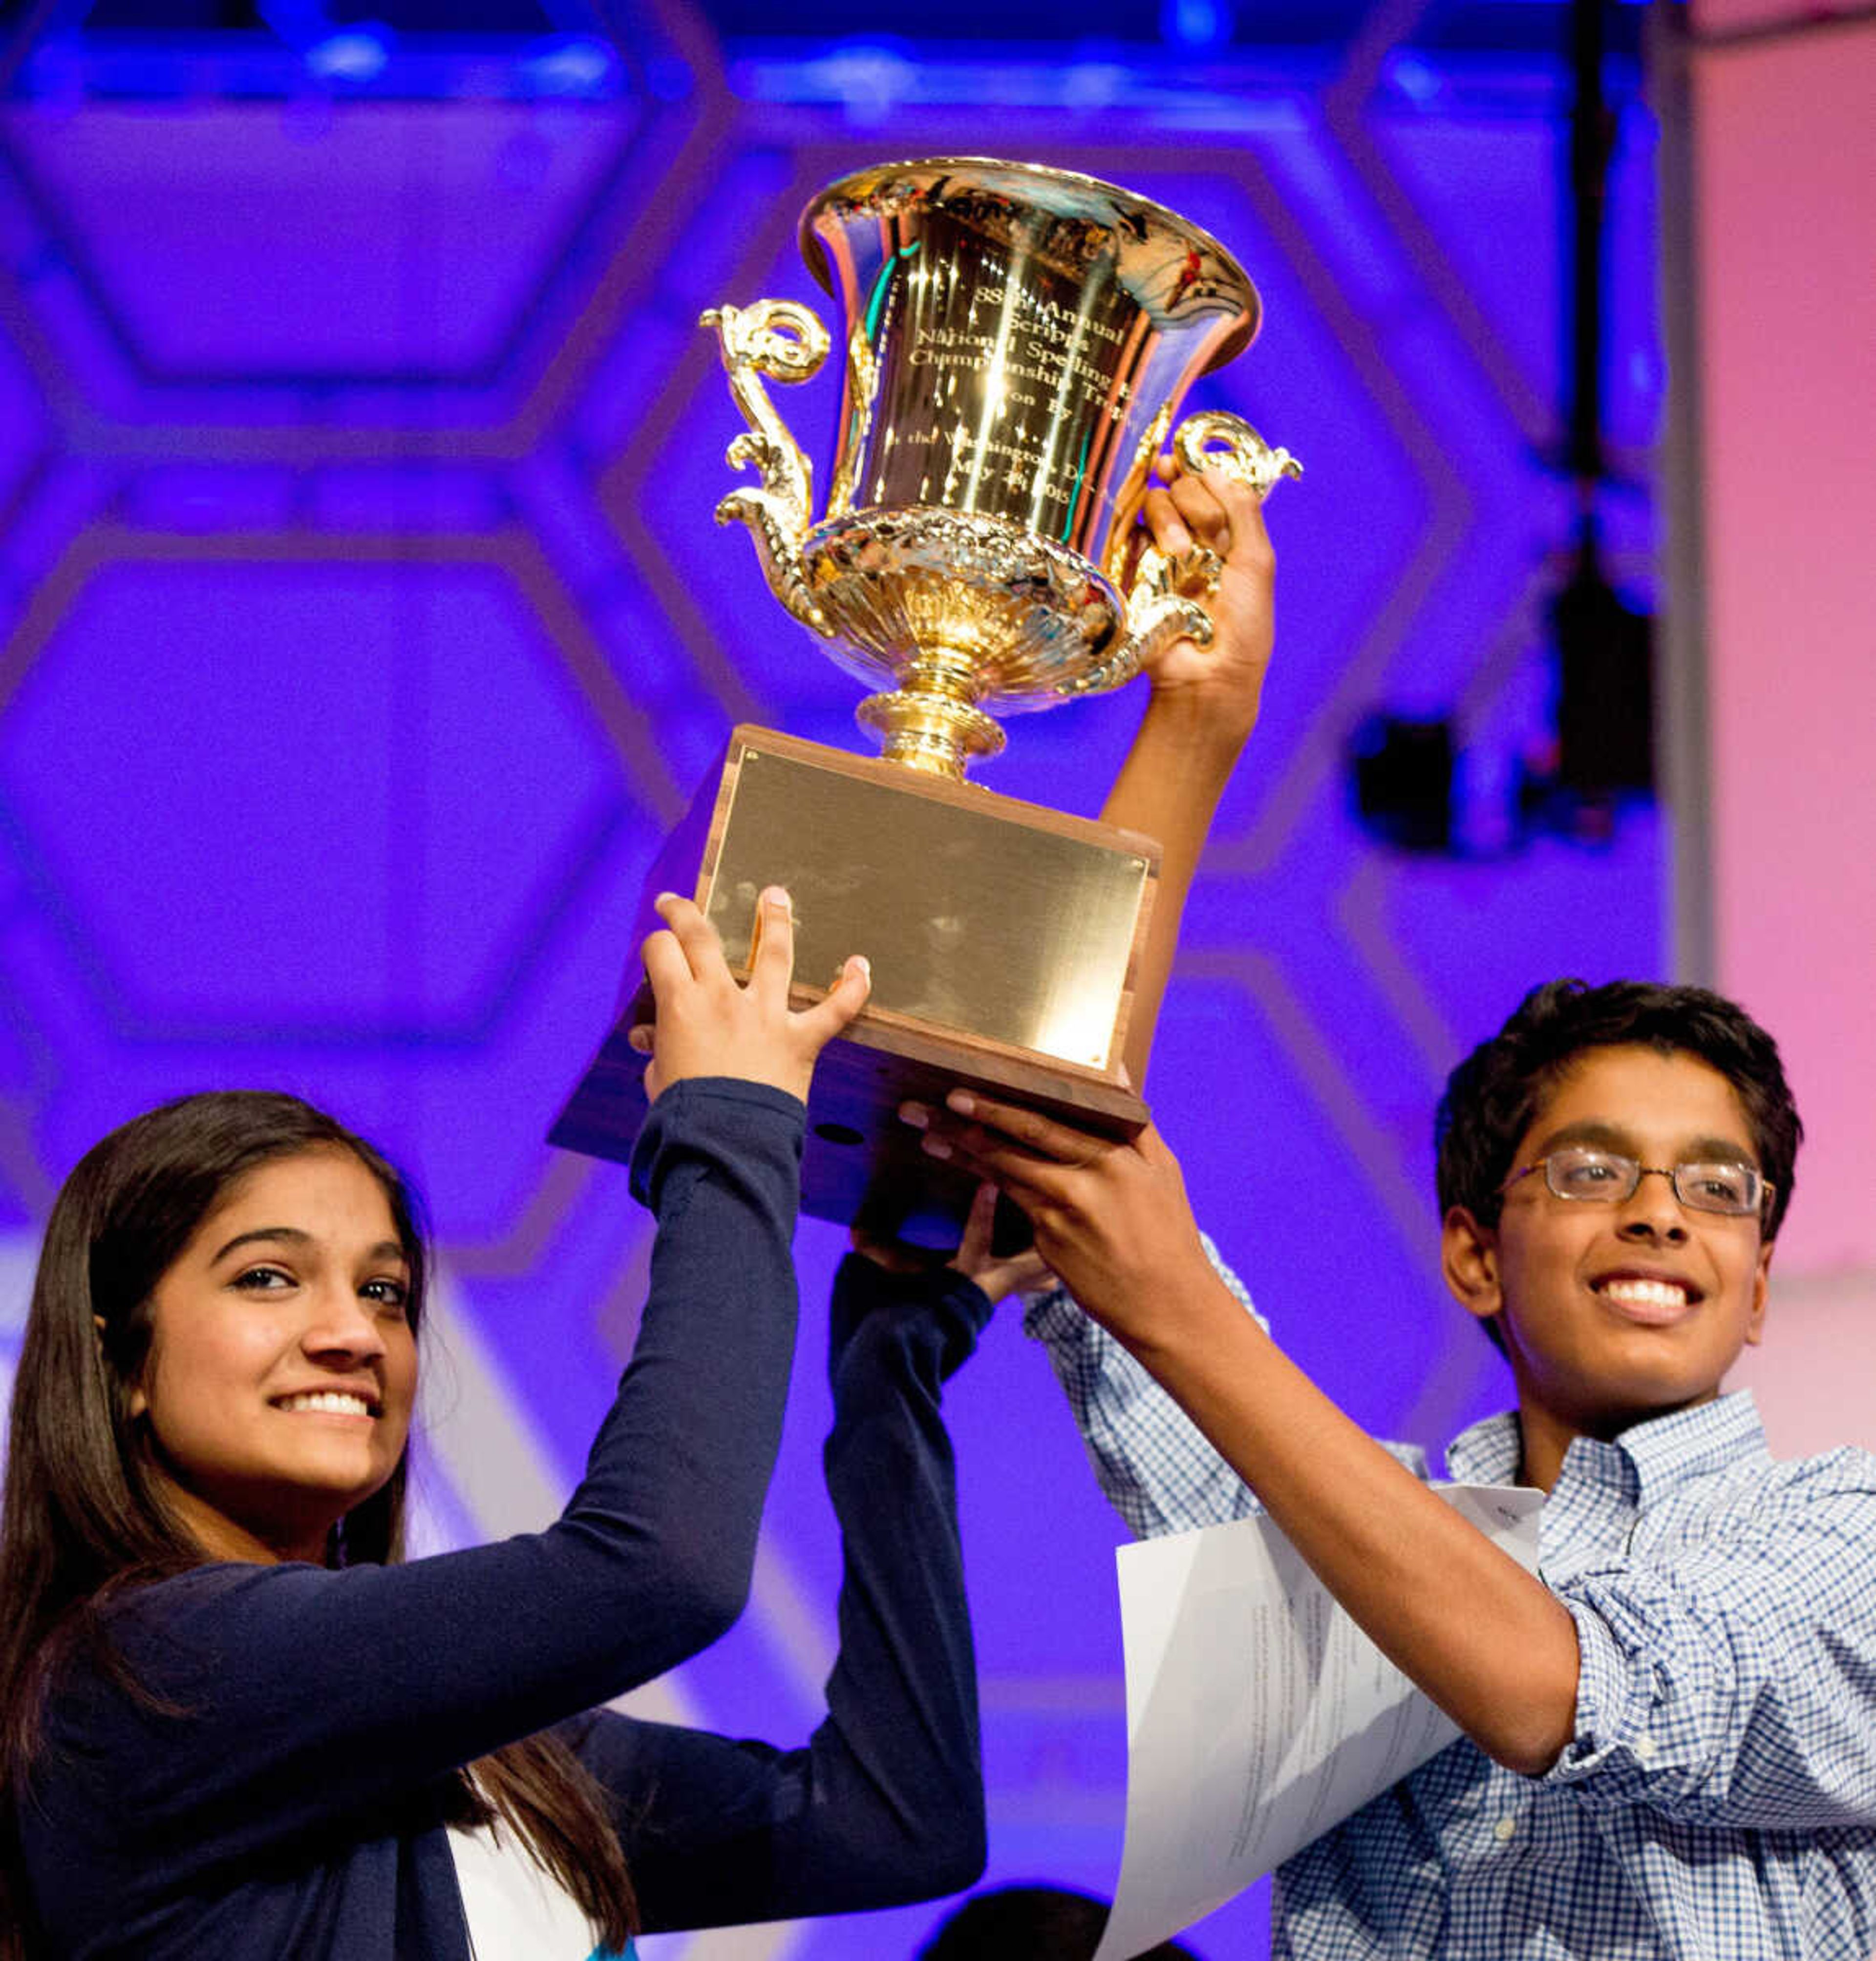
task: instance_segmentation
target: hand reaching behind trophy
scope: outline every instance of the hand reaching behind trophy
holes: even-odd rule
[[[1257,488],[1244,476],[1219,464],[1195,474],[1169,456],[1161,458],[1156,474],[1161,480],[1147,493],[1142,515],[1155,547],[1169,563],[1191,565],[1190,582],[1200,592],[1209,579],[1216,579],[1206,604],[1212,623],[1211,638],[1204,646],[1189,636],[1172,641],[1146,662],[1145,669],[1156,700],[1179,700],[1246,734],[1255,721],[1273,642],[1275,559]]]

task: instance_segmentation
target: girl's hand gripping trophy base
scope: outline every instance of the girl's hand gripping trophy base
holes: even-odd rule
[[[871,972],[863,956],[849,956],[827,997],[800,1012],[789,1008],[793,960],[793,923],[789,895],[780,887],[768,887],[759,897],[748,981],[739,984],[729,969],[717,929],[694,903],[674,894],[660,894],[655,907],[665,927],[646,938],[642,955],[656,1008],[656,1025],[634,1027],[629,1038],[633,1047],[652,1057],[644,1078],[646,1097],[652,1102],[671,1083],[697,1076],[732,1077],[769,1085],[806,1101],[816,1060],[825,1044],[850,1024],[868,999]]]

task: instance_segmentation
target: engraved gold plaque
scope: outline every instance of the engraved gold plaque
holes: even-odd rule
[[[1136,518],[1168,440],[1187,467],[1233,469],[1262,493],[1300,467],[1235,417],[1206,412],[1174,425],[1188,384],[1247,346],[1261,319],[1255,289],[1221,245],[1158,204],[1077,174],[975,158],[880,165],[830,185],[803,213],[800,237],[809,268],[841,305],[844,383],[826,511],[814,515],[812,470],[764,386],[809,379],[833,343],[811,310],[785,300],[710,310],[732,393],[748,422],[728,456],[759,479],[723,497],[716,518],[747,525],[775,596],[835,661],[873,687],[857,718],[883,741],[877,761],[745,727],[663,855],[648,889],[693,889],[736,965],[747,965],[756,893],[769,882],[787,885],[796,910],[797,983],[822,980],[851,952],[870,958],[875,986],[867,1009],[822,1058],[809,1105],[803,1201],[809,1212],[847,1220],[865,1204],[961,1216],[969,1184],[919,1153],[896,1108],[972,1085],[1114,1137],[1137,1132],[1148,1114],[1121,1061],[1160,858],[1154,841],[966,786],[966,762],[1003,747],[997,716],[1034,711],[1121,684],[1178,638],[1210,639],[1203,593],[1218,563],[1202,550],[1172,561],[1144,541]],[[623,1159],[643,1118],[643,1063],[625,1037],[651,1006],[634,974],[614,1027],[551,1134],[568,1147]]]
[[[802,1201],[809,1213],[847,1221],[884,1187],[898,1187],[927,1213],[962,1216],[971,1185],[924,1157],[895,1113],[908,1096],[935,1102],[959,1083],[1010,1098],[1112,1136],[1131,1135],[1147,1114],[1121,1068],[1137,960],[1150,919],[1159,847],[1137,834],[756,728],[734,731],[723,765],[668,844],[647,890],[689,888],[721,933],[733,965],[747,965],[757,894],[768,882],[785,883],[794,902],[797,979],[830,977],[850,952],[866,950],[873,965],[874,990],[863,1016],[824,1054],[810,1095]],[[625,1040],[631,1025],[651,1019],[651,1002],[633,973],[608,1039],[556,1124],[552,1142],[623,1161],[643,1120],[643,1060]]]
[[[874,782],[762,740],[753,730],[741,735],[704,909],[731,946],[749,943],[758,893],[769,882],[785,884],[793,901],[798,971],[808,976],[829,975],[863,941],[888,949],[875,966],[871,1008],[1093,1070],[1109,1070],[1125,1033],[1114,1011],[1126,987],[1151,859],[1057,822],[1013,826],[1006,800],[880,797]]]

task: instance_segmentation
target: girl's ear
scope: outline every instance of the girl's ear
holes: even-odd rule
[[[126,1401],[127,1411],[133,1421],[142,1417],[148,1410],[148,1399],[140,1382],[129,1389]],[[109,1365],[104,1350],[104,1339],[106,1331],[106,1325],[103,1317],[94,1314],[92,1317],[97,1339],[100,1362],[104,1362],[108,1373]]]
[[[1503,1306],[1498,1245],[1495,1230],[1481,1225],[1467,1207],[1455,1205],[1447,1213],[1442,1225],[1441,1259],[1443,1276],[1453,1296],[1466,1311],[1482,1321],[1492,1318]]]

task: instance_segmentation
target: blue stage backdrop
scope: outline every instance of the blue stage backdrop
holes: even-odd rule
[[[1206,1221],[1297,1357],[1366,1424],[1434,1443],[1504,1393],[1491,1350],[1437,1286],[1428,1117],[1446,1067],[1537,978],[1658,968],[1661,836],[1645,805],[1520,839],[1511,806],[1552,725],[1545,616],[1574,508],[1558,476],[1562,77],[1543,49],[1440,31],[1460,18],[1557,22],[1552,8],[1326,9],[1332,36],[1259,49],[1177,8],[1164,41],[947,45],[752,39],[680,10],[586,33],[395,34],[315,18],[212,32],[43,9],[0,78],[0,1377],[16,1351],[37,1227],[59,1178],[101,1131],[161,1096],[208,1085],[283,1085],[333,1107],[413,1169],[429,1193],[441,1250],[442,1354],[429,1380],[422,1483],[428,1545],[516,1530],[547,1517],[576,1472],[636,1326],[648,1240],[619,1170],[553,1152],[543,1135],[612,1012],[653,851],[737,719],[853,747],[856,692],[767,595],[746,539],[711,525],[737,420],[697,313],[717,301],[816,295],[796,257],[796,214],[824,181],[882,158],[959,151],[1028,157],[1121,180],[1191,215],[1243,257],[1268,309],[1260,343],[1196,399],[1242,412],[1308,464],[1271,507],[1281,561],[1281,642],[1265,715],[1207,859],[1148,1088]],[[952,1396],[984,1692],[992,1877],[1110,1886],[1119,1854],[1125,1760],[1110,1518],[1041,1357],[1005,1312]],[[751,1609],[735,1634],[641,1704],[786,1743],[812,1725],[831,1648],[837,1556],[815,1458],[826,1417],[819,1309],[841,1236],[813,1223],[799,1233],[806,1335]],[[1604,509],[1611,564],[1645,598],[1657,544],[1646,469],[1661,382],[1651,280],[1651,126],[1629,93],[1614,153],[1608,394],[1618,483]],[[1409,856],[1373,842],[1351,814],[1345,757],[1352,730],[1371,709],[1451,719],[1463,749],[1456,850]],[[1138,712],[1129,695],[1013,723],[991,787],[1093,812]],[[828,1924],[650,1942],[650,1955],[892,1961],[939,1918],[925,1908]],[[1264,1951],[1255,1897],[1194,1936],[1212,1961]],[[785,411],[825,454],[837,382],[788,394]]]

